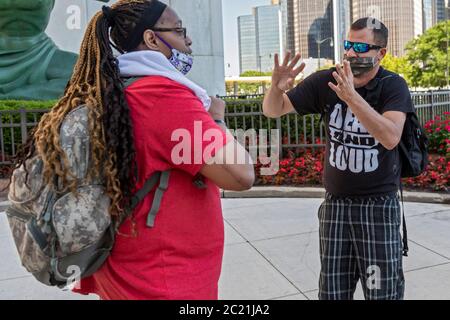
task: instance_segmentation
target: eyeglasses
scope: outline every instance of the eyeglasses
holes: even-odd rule
[[[375,45],[373,45],[365,43],[357,42],[353,42],[346,40],[344,42],[344,47],[345,51],[349,51],[352,47],[356,53],[366,53],[374,49],[378,50],[383,48],[383,47]]]
[[[176,28],[152,28],[153,31],[166,32],[170,32],[174,31],[181,35],[186,39],[187,35],[187,29],[185,28],[178,27]]]

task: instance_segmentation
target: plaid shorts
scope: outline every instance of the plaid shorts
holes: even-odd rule
[[[340,198],[327,194],[325,200],[321,205],[318,213],[320,224],[320,247],[321,269],[319,284],[319,300],[352,300],[358,280],[360,280],[366,300],[402,300],[404,295],[404,277],[402,267],[402,240],[400,232],[401,220],[401,208],[397,194],[362,199],[352,198]]]

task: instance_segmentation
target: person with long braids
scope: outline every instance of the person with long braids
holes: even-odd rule
[[[80,281],[74,291],[83,294],[95,293],[102,299],[173,299],[177,300],[218,299],[218,282],[221,271],[224,242],[224,229],[219,188],[241,191],[251,188],[254,182],[254,169],[250,156],[226,128],[224,120],[225,103],[221,100],[209,97],[203,89],[184,76],[192,66],[191,46],[192,42],[175,11],[161,2],[154,0],[119,0],[110,7],[105,7],[93,17],[88,26],[81,46],[79,59],[63,96],[49,113],[45,114],[18,155],[15,167],[19,167],[37,151],[44,161],[43,175],[46,183],[53,184],[55,174],[66,188],[75,189],[66,165],[67,159],[59,143],[59,128],[65,116],[72,110],[83,104],[89,108],[89,126],[91,137],[91,176],[104,176],[106,191],[111,200],[110,213],[117,226],[115,245],[108,259],[95,274]],[[170,170],[170,179],[155,220],[149,228],[147,216],[156,192],[152,190],[132,213],[126,213],[135,191],[140,189],[153,173]],[[113,47],[121,54],[117,58],[114,54]],[[246,159],[239,165],[235,159]]]

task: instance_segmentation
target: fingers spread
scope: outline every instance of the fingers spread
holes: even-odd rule
[[[344,69],[347,76],[350,77],[352,75],[352,71],[350,65],[351,64],[347,61],[344,61]]]
[[[297,63],[298,63],[301,58],[301,55],[299,54],[297,54],[293,59],[289,65],[290,70],[291,69],[294,68]]]
[[[285,56],[283,63],[283,65],[285,68],[288,64],[291,56],[291,52],[289,51],[288,51]]]
[[[343,67],[343,66],[338,63],[337,65],[336,63],[336,71],[342,78],[345,74]]]
[[[330,88],[338,94],[339,94],[341,90],[340,91],[339,87],[330,82],[328,84]]]
[[[275,64],[274,62],[275,67],[279,67],[280,66],[279,63],[279,55],[276,53],[274,57]]]
[[[293,70],[293,73],[295,76],[296,77],[303,71],[306,66],[305,62],[304,64],[303,62],[299,67]]]
[[[336,80],[339,85],[343,83],[343,80],[339,74],[335,72],[332,73],[333,76]]]

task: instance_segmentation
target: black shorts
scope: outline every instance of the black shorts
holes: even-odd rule
[[[400,232],[401,222],[401,208],[397,194],[363,199],[347,198],[338,198],[328,194],[319,209],[320,233],[320,247],[321,269],[319,284],[319,299],[324,300],[352,300],[358,280],[361,280],[365,298],[369,300],[402,300],[404,295],[404,277],[402,267],[402,240]]]

